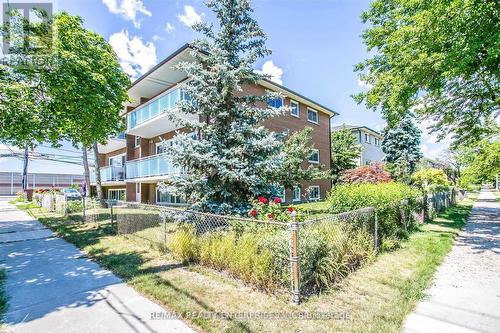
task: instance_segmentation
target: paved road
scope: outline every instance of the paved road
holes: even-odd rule
[[[110,272],[102,268],[88,258],[74,246],[55,236],[38,221],[8,203],[6,198],[0,198],[0,267],[7,270],[6,290],[9,298],[9,307],[5,318],[6,332],[27,332],[32,333],[59,332],[63,333],[74,332],[194,332],[180,320],[151,320],[151,312],[166,312],[162,307],[142,296]]]
[[[404,328],[404,332],[409,333],[421,332],[430,333],[500,332],[500,202],[496,202],[491,192],[483,190],[473,208],[468,222],[456,242],[452,250],[438,270],[433,285],[428,291],[429,297],[417,305],[416,311],[407,317]]]

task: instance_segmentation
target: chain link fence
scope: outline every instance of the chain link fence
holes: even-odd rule
[[[184,208],[116,201],[101,202],[94,199],[67,201],[59,196],[49,199],[41,198],[41,204],[75,221],[108,224],[116,234],[140,242],[147,242],[155,249],[174,260],[187,264],[198,264],[225,272],[261,289],[275,293],[291,291],[293,303],[299,303],[302,297],[320,292],[338,283],[352,272],[375,257],[384,244],[393,238],[400,239],[411,230],[413,224],[423,222],[437,213],[456,203],[458,191],[454,190],[420,198],[416,203],[404,200],[395,205],[389,213],[369,207],[337,214],[327,214],[298,222],[295,210],[291,213],[289,221],[285,222],[203,213]]]

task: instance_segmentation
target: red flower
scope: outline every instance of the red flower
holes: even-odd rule
[[[272,213],[268,213],[267,217],[270,219],[273,219],[274,215]]]
[[[287,208],[287,209],[289,213],[293,213],[294,212],[294,208],[290,206],[290,207]]]
[[[274,201],[275,204],[280,204],[282,201],[282,199],[278,197],[275,197],[273,201]]]
[[[258,201],[264,204],[267,204],[268,203],[268,199],[262,196],[259,196],[258,199]]]
[[[257,216],[257,212],[256,209],[253,209],[249,211],[248,214],[250,216],[255,217]]]

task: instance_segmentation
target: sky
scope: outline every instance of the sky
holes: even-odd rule
[[[361,13],[369,8],[369,0],[253,0],[254,17],[268,36],[267,46],[273,51],[271,55],[256,62],[255,69],[272,76],[273,80],[338,112],[340,116],[333,118],[332,125],[346,124],[367,126],[379,132],[386,125],[380,114],[366,109],[351,98],[352,94],[368,89],[353,70],[354,65],[369,56],[360,36],[366,27],[360,19]],[[202,0],[58,0],[57,8],[82,17],[85,27],[100,34],[109,41],[117,54],[124,71],[136,78],[184,44],[200,36],[191,29],[191,25],[201,20],[213,22],[214,18]],[[33,161],[30,165],[30,172],[82,173],[82,168],[75,165],[50,162]],[[449,142],[436,143],[436,137],[427,133],[428,123],[418,124],[422,130],[422,151],[427,157],[436,158]],[[21,163],[17,160],[0,158],[0,171],[20,171]],[[42,147],[38,151],[74,154],[64,151],[57,151]],[[76,150],[67,143],[63,143],[63,150]]]

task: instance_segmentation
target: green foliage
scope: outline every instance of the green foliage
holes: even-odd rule
[[[417,199],[420,194],[416,189],[402,183],[390,182],[391,183],[368,184],[370,183],[358,184],[350,184],[337,186],[331,190],[327,199],[332,213],[339,213],[367,207],[374,207],[377,211],[379,222],[379,234],[381,239],[388,237],[393,237],[400,239],[406,236],[405,231],[403,227],[402,214],[403,209],[407,212],[413,211],[417,206]],[[407,205],[402,204],[403,201],[407,201]]]
[[[412,175],[412,183],[426,193],[434,193],[446,191],[449,189],[450,183],[445,173],[442,169],[430,168],[424,168],[419,170]]]
[[[313,145],[311,144],[313,129],[309,127],[305,127],[303,130],[293,133],[286,141],[284,147],[284,159],[280,168],[276,169],[276,174],[272,176],[271,181],[280,185],[287,189],[292,189],[300,185],[304,181],[312,181],[314,180],[328,177],[327,173],[322,171],[320,167],[310,164],[305,169],[303,166],[304,162],[307,161],[313,152]]]
[[[468,187],[475,184],[480,184],[484,182],[494,182],[497,174],[500,178],[500,140],[497,140],[490,141],[484,141],[478,144],[470,153],[468,159],[468,163],[461,176],[460,181],[460,185],[463,187]]]
[[[356,137],[349,128],[344,127],[331,133],[331,169],[330,169],[333,182],[335,183],[338,181],[341,174],[344,170],[352,169],[356,167],[357,165],[356,161],[359,159],[362,149],[361,145],[357,141]]]
[[[83,211],[83,205],[82,201],[78,200],[71,200],[66,202],[66,207],[67,213],[78,213]]]
[[[451,132],[455,133],[455,142],[474,142],[481,138],[498,132],[498,125],[494,121],[499,109],[498,93],[500,86],[498,66],[500,31],[500,1],[468,0],[440,0],[430,1],[376,0],[371,3],[369,10],[362,14],[362,19],[369,26],[363,33],[364,42],[369,51],[373,51],[373,56],[356,66],[357,71],[362,72],[361,79],[371,85],[370,89],[355,96],[358,102],[364,102],[368,108],[381,110],[391,125],[398,122],[405,112],[415,106],[419,114],[437,121],[434,129],[439,132],[439,137],[443,138]]]
[[[111,134],[116,134],[123,129],[123,120],[119,113],[124,103],[128,98],[126,90],[130,82],[128,78],[121,69],[115,53],[103,37],[84,28],[82,18],[63,12],[54,16],[52,22],[30,23],[25,22],[29,35],[41,41],[51,40],[52,28],[56,31],[53,48],[55,52],[42,55],[43,65],[34,60],[23,62],[23,66],[0,66],[0,136],[0,140],[19,147],[33,147],[42,142],[49,142],[55,145],[62,138],[70,140],[75,146],[81,143],[86,147],[90,147],[94,141],[104,142]],[[22,49],[19,57],[24,58],[28,56],[35,60],[39,55],[37,49]]]
[[[397,180],[409,183],[411,174],[415,171],[417,164],[423,155],[420,149],[420,143],[421,131],[414,125],[412,113],[407,112],[403,118],[395,125],[391,127],[386,127],[383,132],[382,150],[386,155],[385,160],[391,173]]]
[[[123,118],[119,115],[123,105],[128,100],[127,89],[130,81],[119,65],[116,54],[106,40],[101,36],[84,28],[82,18],[63,12],[54,17],[54,28],[57,33],[55,61],[56,65],[51,68],[44,68],[41,74],[42,80],[47,87],[51,97],[51,109],[62,118],[62,132],[75,146],[81,143],[88,148],[95,142],[105,142],[110,135],[117,134],[124,129]]]

